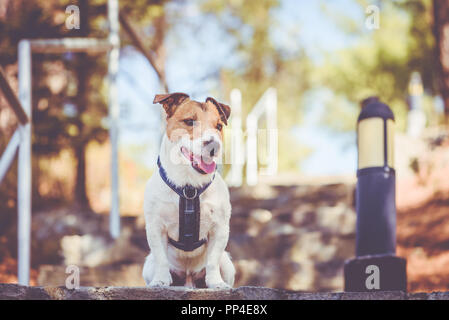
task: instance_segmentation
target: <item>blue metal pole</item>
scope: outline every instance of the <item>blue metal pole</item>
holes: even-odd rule
[[[25,124],[20,124],[19,127],[21,138],[18,155],[18,228],[18,283],[22,285],[29,285],[31,252],[31,182],[32,178],[31,171],[31,96],[32,89],[31,62],[31,48],[29,40],[21,40],[18,47],[19,61],[19,99],[30,121]]]

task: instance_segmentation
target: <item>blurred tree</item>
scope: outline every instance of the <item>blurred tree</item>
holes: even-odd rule
[[[64,54],[33,54],[33,152],[35,156],[33,166],[37,167],[39,157],[48,157],[57,155],[64,149],[72,149],[76,162],[76,176],[73,197],[75,204],[88,209],[89,205],[86,189],[86,147],[92,141],[104,142],[107,138],[107,132],[104,120],[107,115],[106,86],[107,59],[105,54],[77,53],[68,52]],[[21,0],[5,0],[0,2],[0,63],[6,67],[16,64],[18,42],[22,39],[74,37],[89,37],[106,38],[108,32],[106,0],[91,1],[79,0],[75,2],[68,0],[36,0],[32,2]],[[164,74],[165,61],[163,39],[167,27],[164,23],[164,0],[140,0],[132,2],[120,2],[122,10],[128,13],[131,19],[141,26],[145,25],[150,31],[145,42],[150,44],[148,50],[154,57],[157,62],[158,74]],[[66,14],[65,10],[68,5],[78,5],[80,10],[80,29],[67,29],[65,25]],[[33,196],[40,198],[38,184],[40,176],[47,174],[33,169]],[[123,44],[127,44],[127,38],[124,38]],[[2,102],[2,113],[5,106]]]
[[[276,87],[278,95],[279,154],[284,155],[278,159],[280,170],[288,170],[297,169],[299,160],[305,156],[310,150],[295,139],[289,130],[299,123],[303,114],[303,95],[311,86],[313,66],[301,46],[297,45],[287,48],[277,41],[280,32],[275,11],[280,6],[280,1],[276,0],[259,1],[255,0],[245,1],[238,0],[227,2],[216,0],[207,0],[201,2],[203,12],[215,16],[227,34],[235,40],[235,55],[241,59],[235,68],[222,68],[221,77],[223,92],[227,97],[233,88],[239,88],[243,93],[242,109],[243,120],[261,96],[270,87]],[[298,39],[290,39],[290,44],[298,44]]]
[[[434,32],[437,45],[436,47],[439,60],[438,64],[440,71],[438,74],[439,78],[439,86],[441,94],[443,98],[445,107],[446,121],[449,121],[449,1],[445,0],[433,0],[434,24]]]
[[[168,93],[168,86],[166,78],[165,67],[166,60],[165,39],[167,33],[170,27],[165,12],[165,4],[171,1],[161,0],[155,0],[149,1],[143,0],[131,6],[129,5],[123,7],[120,13],[120,20],[123,29],[131,42],[147,59],[155,71],[159,79],[161,89]],[[148,36],[143,36],[141,30],[135,30],[133,25],[137,24],[141,28],[145,28],[146,33],[151,35],[151,41],[146,41]],[[130,16],[134,22],[133,24],[130,21]],[[149,42],[149,46],[144,45]],[[147,23],[151,20],[151,24]]]
[[[438,92],[436,78],[438,71],[435,61],[435,43],[432,31],[432,4],[430,0],[412,0],[406,1],[399,0],[395,1],[377,1],[380,8],[380,29],[368,30],[365,26],[364,21],[356,21],[345,14],[328,10],[329,16],[336,22],[338,27],[349,35],[355,37],[357,41],[340,51],[328,55],[325,65],[319,70],[322,83],[335,92],[335,99],[328,102],[328,112],[325,120],[325,124],[340,130],[354,130],[360,101],[368,96],[375,95],[392,107],[400,128],[405,129],[407,109],[408,85],[411,73],[416,70],[421,74],[425,90],[429,94],[434,94]],[[365,12],[367,5],[373,3],[362,0],[357,0],[361,11]]]
[[[76,178],[75,185],[75,200],[77,204],[85,208],[89,208],[89,203],[86,188],[86,148],[89,141],[93,137],[85,134],[85,125],[81,117],[85,114],[86,110],[89,106],[88,85],[91,74],[90,73],[95,66],[91,62],[87,53],[79,53],[76,69],[78,83],[78,87],[76,100],[77,112],[80,117],[73,117],[78,134],[73,142],[74,153],[77,160]],[[79,31],[80,37],[86,37],[90,34],[89,17],[89,6],[87,0],[79,0],[80,16],[80,29]]]

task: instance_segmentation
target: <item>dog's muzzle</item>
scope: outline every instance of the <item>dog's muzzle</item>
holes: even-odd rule
[[[218,155],[221,146],[219,142],[212,137],[212,138],[207,141],[206,140],[203,144],[203,155],[207,155],[206,156],[211,158],[217,155]]]

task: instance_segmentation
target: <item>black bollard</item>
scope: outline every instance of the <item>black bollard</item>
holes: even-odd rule
[[[406,260],[396,256],[396,215],[395,192],[394,145],[394,116],[390,108],[375,98],[365,99],[362,104],[363,108],[358,118],[357,129],[358,161],[356,196],[357,221],[356,226],[356,258],[347,261],[344,268],[345,284],[345,291],[390,291],[399,290],[406,291]]]

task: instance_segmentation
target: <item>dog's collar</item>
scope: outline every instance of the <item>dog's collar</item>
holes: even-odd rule
[[[196,188],[190,185],[186,185],[182,187],[179,187],[173,184],[167,177],[166,170],[162,167],[159,156],[157,163],[159,168],[159,172],[162,179],[171,189],[179,195],[179,237],[177,241],[169,237],[168,238],[169,243],[175,247],[181,250],[190,252],[200,247],[207,242],[207,239],[199,239],[200,221],[200,200],[199,196],[208,188],[214,179],[215,173],[211,180],[211,181],[199,188]]]
[[[199,188],[196,188],[190,185],[187,185],[180,187],[177,186],[168,179],[166,172],[161,163],[160,158],[161,157],[158,157],[157,164],[159,168],[159,172],[162,179],[167,185],[181,197],[187,199],[193,199],[197,197],[203,193],[210,185],[213,181],[215,177],[215,172],[214,174],[211,180],[211,181],[204,185]]]

